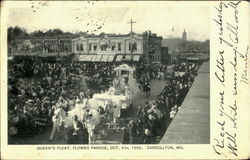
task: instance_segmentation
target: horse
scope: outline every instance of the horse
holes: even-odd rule
[[[90,102],[88,101],[84,104],[76,104],[75,108],[67,112],[67,116],[64,118],[64,122],[63,124],[65,131],[65,138],[68,144],[69,143],[71,144],[78,143],[76,139],[75,141],[75,137],[72,135],[73,125],[73,118],[76,114],[79,118],[79,119],[84,126],[86,126],[86,127],[88,131],[89,139],[93,140],[94,133],[93,133],[96,126],[96,125],[100,124],[100,114],[92,103],[88,103]],[[87,111],[85,107],[90,107]],[[91,120],[90,117],[89,117],[91,114]],[[93,141],[89,141],[90,143]],[[82,138],[81,136],[80,138]]]

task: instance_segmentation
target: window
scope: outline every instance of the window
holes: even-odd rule
[[[54,45],[54,52],[58,52],[58,46],[56,45]]]
[[[136,51],[137,51],[137,43],[129,43],[129,51],[133,51],[131,52]]]
[[[94,52],[95,51],[97,50],[97,46],[95,44],[93,47]]]
[[[137,43],[133,43],[132,49],[133,51],[137,51]]]
[[[101,45],[101,51],[106,51],[107,49],[107,45]]]
[[[121,43],[118,43],[118,51],[121,51]]]
[[[93,50],[92,49],[92,45],[90,43],[89,45],[89,51]]]
[[[35,51],[39,51],[40,49],[40,45],[41,44],[37,43],[35,45]]]
[[[113,52],[115,50],[115,46],[114,44],[111,48]]]
[[[64,43],[64,51],[68,51],[68,43]]]
[[[76,51],[77,51],[81,50],[78,48],[80,48],[78,42],[76,45]]]
[[[48,49],[48,53],[58,52],[58,46],[56,45],[49,45]]]
[[[80,44],[80,51],[83,51],[83,44]]]

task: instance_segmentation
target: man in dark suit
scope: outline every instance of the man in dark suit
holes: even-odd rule
[[[74,138],[73,143],[76,143],[74,144],[79,143],[80,143],[80,139],[81,133],[83,129],[82,128],[82,123],[78,120],[78,116],[76,115],[74,115],[73,127],[74,131],[73,132],[73,138],[74,136],[73,140]]]
[[[83,125],[82,130],[82,131],[80,135],[81,137],[80,138],[83,144],[89,144],[89,134],[87,129],[83,123],[82,127]]]
[[[123,131],[123,139],[122,144],[129,144],[130,140],[130,135],[126,128],[124,128]]]

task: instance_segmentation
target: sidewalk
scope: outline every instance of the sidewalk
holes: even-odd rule
[[[209,62],[204,62],[200,68],[192,86],[189,91],[180,109],[167,130],[165,134],[159,144],[206,144],[210,143],[210,92],[209,69]]]

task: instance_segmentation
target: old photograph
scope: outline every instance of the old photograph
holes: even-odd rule
[[[7,108],[8,129],[4,132],[7,132],[9,145],[72,144],[114,144],[210,144],[210,37],[209,7],[177,7],[148,2],[137,2],[133,5],[119,5],[123,2],[115,1],[78,1],[64,4],[50,1],[29,1],[25,7],[8,8],[7,23],[7,52],[8,57],[7,72],[7,106],[0,106]]]

